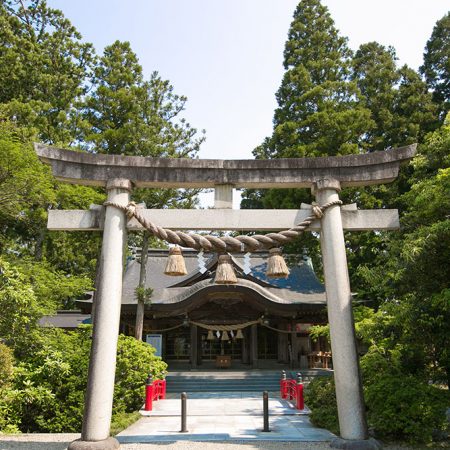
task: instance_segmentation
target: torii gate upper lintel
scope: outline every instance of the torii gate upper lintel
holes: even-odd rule
[[[354,155],[328,157],[255,160],[227,160],[172,158],[160,158],[114,155],[94,154],[65,150],[41,144],[35,144],[35,150],[42,161],[51,165],[55,177],[61,181],[77,184],[96,186],[105,186],[107,181],[114,178],[132,180],[134,187],[208,188],[226,184],[232,185],[236,188],[309,188],[317,181],[323,179],[337,179],[342,187],[370,185],[391,182],[397,177],[400,164],[412,158],[416,150],[416,144],[385,151]]]
[[[78,184],[107,187],[108,202],[128,206],[132,187],[186,188],[195,187],[216,187],[216,207],[225,209],[186,211],[148,210],[142,211],[161,227],[176,229],[278,230],[297,224],[308,214],[304,209],[279,211],[274,215],[273,210],[231,211],[231,188],[311,188],[319,205],[338,201],[341,187],[380,184],[392,181],[397,177],[400,164],[413,158],[417,145],[366,154],[332,157],[262,160],[214,160],[154,158],[91,154],[66,150],[35,143],[36,152],[42,161],[51,165],[54,176],[61,181]],[[86,230],[103,229],[100,281],[97,292],[91,355],[81,440],[71,442],[69,449],[99,448],[103,449],[118,448],[118,442],[109,437],[122,290],[123,253],[127,230],[139,229],[138,224],[128,221],[124,211],[112,205],[87,211],[49,211],[48,228],[55,230]],[[320,231],[337,400],[341,439],[352,441],[360,449],[375,448],[368,438],[357,355],[351,306],[351,295],[343,230],[395,229],[399,227],[398,212],[394,210],[363,211],[331,205],[321,219],[312,223],[310,229]]]

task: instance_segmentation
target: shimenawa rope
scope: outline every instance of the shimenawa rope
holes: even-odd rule
[[[342,205],[342,201],[336,200],[320,206],[316,205],[312,205],[312,213],[295,227],[276,233],[269,233],[265,235],[253,235],[226,236],[220,237],[209,235],[204,236],[193,232],[187,233],[163,228],[158,226],[141,215],[135,203],[131,201],[128,205],[124,205],[113,202],[105,202],[103,206],[112,206],[125,212],[129,219],[134,218],[147,230],[155,236],[170,243],[199,250],[211,251],[221,253],[234,251],[251,252],[261,249],[266,249],[279,246],[290,242],[300,235],[310,226],[312,222],[323,217],[324,213],[329,207],[337,205]]]
[[[282,333],[293,334],[298,332],[294,330],[283,330],[269,326],[266,322],[265,324],[262,318],[257,320],[243,323],[239,324],[229,325],[211,325],[193,321],[186,322],[182,322],[181,324],[167,328],[154,330],[146,330],[153,333],[158,332],[164,332],[173,330],[191,324],[207,330],[216,331],[234,331],[241,330],[255,324],[258,324],[274,331]]]

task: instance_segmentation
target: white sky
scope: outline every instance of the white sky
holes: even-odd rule
[[[287,34],[298,0],[76,0],[47,0],[51,6],[61,9],[82,34],[85,40],[93,43],[99,53],[116,39],[130,41],[132,48],[137,54],[147,77],[156,69],[164,79],[170,79],[176,93],[186,95],[188,100],[185,116],[194,127],[206,130],[207,139],[200,152],[200,158],[241,159],[252,158],[251,152],[272,130],[272,118],[276,103],[274,95],[280,84],[283,75],[282,56]],[[361,43],[374,41],[395,47],[400,64],[406,63],[415,69],[421,65],[423,50],[435,24],[450,9],[448,0],[321,0],[329,9],[337,27],[343,35],[348,37],[350,47],[356,50]],[[211,196],[202,198],[202,205],[211,203]]]

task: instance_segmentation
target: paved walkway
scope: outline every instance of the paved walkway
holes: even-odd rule
[[[308,416],[308,409],[302,412],[295,409],[291,403],[273,396],[269,398],[269,416],[270,432],[263,432],[263,406],[261,394],[243,392],[234,394],[221,393],[191,394],[188,399],[187,406],[187,425],[188,433],[180,433],[181,425],[180,411],[181,403],[179,398],[171,398],[153,403],[153,412],[141,412],[146,415],[118,435],[118,440],[122,443],[172,442],[178,440],[201,441],[288,441],[321,442],[330,440],[335,436],[328,431],[314,427],[310,422]]]

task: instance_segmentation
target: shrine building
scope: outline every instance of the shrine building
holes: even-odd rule
[[[267,252],[254,253],[246,263],[242,254],[232,255],[232,263],[238,279],[236,284],[215,284],[214,279],[217,263],[217,254],[206,255],[204,267],[199,266],[197,251],[183,250],[188,275],[179,278],[163,274],[169,251],[151,249],[149,253],[146,268],[146,286],[154,290],[145,307],[143,338],[154,345],[158,353],[169,365],[169,369],[180,368],[186,369],[228,367],[236,369],[245,368],[275,368],[288,365],[294,368],[331,368],[329,348],[326,339],[312,340],[309,335],[311,325],[327,324],[325,288],[315,274],[310,257],[294,256],[287,260],[291,272],[286,279],[266,277]],[[120,327],[120,333],[134,336],[137,304],[136,288],[139,284],[140,268],[139,256],[128,260],[124,275]],[[78,306],[84,314],[91,313],[92,299],[77,301]]]

